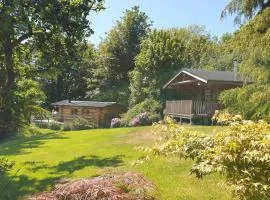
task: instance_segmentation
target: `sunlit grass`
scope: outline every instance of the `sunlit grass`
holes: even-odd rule
[[[192,164],[191,160],[180,160],[177,158],[155,158],[140,165],[131,165],[135,161],[147,153],[135,150],[135,146],[148,145],[153,144],[155,138],[151,133],[151,127],[139,127],[137,128],[99,129],[92,130],[65,132],[43,131],[39,135],[31,137],[19,137],[0,143],[0,156],[6,156],[11,160],[15,160],[16,164],[13,170],[10,174],[11,181],[8,188],[11,199],[21,198],[25,195],[49,189],[57,180],[64,178],[69,178],[74,179],[99,175],[111,169],[141,172],[156,184],[159,189],[162,199],[219,199],[231,199],[228,191],[224,190],[219,184],[222,180],[220,176],[216,175],[200,180],[189,174],[189,170]],[[213,132],[215,127],[198,126],[186,127],[204,133]],[[12,177],[17,170],[20,170],[15,177]]]

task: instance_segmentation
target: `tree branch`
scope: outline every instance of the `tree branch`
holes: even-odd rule
[[[15,47],[19,44],[25,40],[29,38],[33,35],[32,27],[29,25],[28,26],[28,33],[26,33],[22,35],[16,40],[12,43],[12,47]]]

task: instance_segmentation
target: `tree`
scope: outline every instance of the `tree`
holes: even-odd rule
[[[151,24],[148,17],[145,13],[140,11],[138,5],[128,10],[124,11],[124,15],[108,33],[103,42],[99,45],[97,54],[96,67],[92,70],[93,76],[88,80],[89,84],[89,91],[88,95],[90,99],[109,101],[117,101],[125,107],[127,108],[129,92],[128,87],[129,83],[128,74],[134,67],[135,56],[139,53],[141,41],[147,36],[150,30]]]
[[[223,18],[228,14],[233,15],[231,14],[236,14],[235,20],[234,20],[236,24],[241,24],[244,18],[244,20],[249,20],[256,15],[256,14],[261,12],[267,8],[270,7],[270,1],[268,0],[231,0],[230,2],[225,8],[222,12],[221,17]]]
[[[90,11],[97,11],[103,8],[103,0],[87,0],[89,1],[79,0],[66,1],[64,0],[50,1],[28,0],[2,0],[0,4],[0,51],[2,64],[0,65],[1,69],[3,81],[0,82],[0,119],[0,134],[7,131],[1,127],[11,124],[14,132],[19,125],[21,120],[14,120],[14,117],[20,115],[20,111],[16,109],[19,105],[14,104],[14,93],[17,82],[21,77],[22,65],[25,64],[24,58],[25,52],[34,49],[41,52],[44,50],[44,44],[49,43],[54,43],[60,35],[65,38],[65,42],[71,45],[76,41],[81,41],[87,36],[92,33],[92,31],[89,25],[89,21],[87,17]],[[31,59],[30,65],[36,59]],[[26,78],[29,74],[24,74]],[[30,57],[33,56],[30,52]]]
[[[93,67],[93,61],[95,57],[96,50],[92,44],[85,44],[81,42],[77,44],[73,44],[72,50],[67,46],[63,44],[60,53],[54,45],[55,44],[49,45],[47,52],[40,55],[37,61],[37,69],[40,75],[39,83],[41,83],[42,89],[45,93],[47,98],[44,106],[49,107],[51,103],[57,101],[65,99],[72,99],[83,100],[85,97],[88,90],[87,85],[87,79],[91,73],[91,67]]]
[[[208,33],[207,34],[201,26],[192,26],[188,28],[164,30],[153,30],[147,39],[143,40],[140,54],[136,57],[135,68],[130,74],[130,87],[131,93],[129,102],[131,107],[139,103],[144,101],[144,99],[151,98],[163,102],[164,100],[164,92],[162,92],[162,86],[174,75],[179,72],[179,70],[185,67],[199,68],[200,66],[201,58],[204,53],[208,49],[210,45],[214,44]]]

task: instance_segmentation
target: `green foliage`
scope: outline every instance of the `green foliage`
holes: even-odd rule
[[[93,127],[93,125],[87,120],[81,117],[78,117],[72,121],[73,130],[79,130],[92,129]]]
[[[9,199],[6,190],[8,186],[9,182],[9,181],[6,177],[6,173],[12,169],[15,164],[15,162],[14,161],[10,161],[6,158],[2,157],[0,159],[0,199]]]
[[[224,91],[220,97],[220,101],[229,113],[234,114],[240,113],[244,119],[251,119],[255,120],[262,119],[269,121],[269,115],[270,105],[268,101],[270,93],[269,85],[270,81],[270,58],[269,54],[270,50],[269,44],[270,32],[269,28],[270,20],[270,8],[265,8],[260,12],[251,20],[238,31],[224,44],[225,54],[231,51],[233,56],[238,59],[240,76],[244,76],[247,80],[251,80],[255,83],[250,85],[245,85],[241,88],[237,88],[229,91]],[[252,3],[256,3],[260,1],[255,1]]]
[[[268,121],[270,120],[269,116],[270,114],[270,106],[269,102],[270,94],[270,86],[268,85],[261,85],[251,84],[253,85],[249,85],[242,88],[238,88],[231,90],[225,91],[221,94],[220,98],[220,102],[224,105],[226,109],[229,113],[236,114],[240,113],[242,114],[244,119],[251,119],[255,120],[264,119]]]
[[[145,112],[148,113],[149,122],[151,125],[151,123],[159,120],[162,108],[160,103],[158,101],[151,99],[146,99],[146,100],[136,105],[132,108],[127,111],[126,113],[121,116],[121,125],[124,126],[130,126],[133,119],[138,115]]]
[[[140,43],[149,33],[151,24],[148,17],[145,13],[140,11],[138,5],[128,10],[125,11],[123,16],[108,33],[106,37],[98,47],[96,62],[92,72],[93,76],[88,79],[88,85],[90,90],[88,94],[89,98],[97,100],[110,101],[116,101],[123,105],[126,109],[128,106],[128,102],[129,92],[128,87],[129,85],[128,74],[134,67],[134,60],[140,50]]]
[[[63,130],[66,131],[76,130],[80,130],[93,129],[94,127],[94,125],[93,125],[87,120],[81,117],[78,117],[69,122],[65,122],[63,126]]]
[[[182,158],[192,158],[195,162],[191,169],[191,173],[195,174],[197,177],[201,178],[213,172],[219,172],[226,177],[226,184],[233,192],[235,196],[242,200],[265,199],[269,199],[270,195],[270,173],[269,169],[270,155],[270,125],[265,122],[261,121],[257,123],[251,122],[240,124],[235,124],[229,127],[229,129],[224,132],[209,136],[203,136],[195,132],[190,132],[175,124],[170,120],[168,124],[164,125],[157,125],[156,128],[159,132],[166,131],[165,140],[162,145],[157,146],[152,150],[159,155],[173,155]]]
[[[35,120],[34,123],[37,127],[44,129],[59,130],[61,130],[63,125],[63,123],[55,121],[49,120],[50,121],[42,120]]]
[[[62,123],[54,121],[53,121],[49,123],[49,127],[48,128],[52,130],[61,130],[62,128]]]
[[[242,122],[243,120],[242,116],[239,114],[231,114],[226,111],[222,110],[223,111],[216,110],[212,118],[212,121],[214,125],[229,125],[236,122]]]
[[[63,130],[66,131],[71,131],[73,128],[73,126],[71,122],[65,122],[63,126]]]
[[[131,91],[129,103],[131,107],[147,98],[151,98],[163,102],[165,97],[161,89],[167,81],[181,69],[185,67],[189,67],[198,68],[203,61],[201,59],[206,57],[205,53],[207,49],[214,48],[215,42],[211,40],[210,36],[202,27],[196,26],[192,26],[188,28],[163,30],[155,30],[142,42],[140,54],[136,58],[134,70],[130,74],[130,91]]]
[[[227,6],[226,6],[221,15],[222,18],[229,14],[231,15],[236,14],[235,21],[236,24],[241,24],[243,18],[247,20],[251,19],[251,18],[259,12],[263,11],[265,9],[270,6],[270,2],[267,0],[231,0]]]
[[[38,60],[36,64],[40,74],[43,74],[39,81],[41,85],[42,89],[45,93],[47,98],[43,106],[50,107],[52,102],[54,102],[65,99],[76,99],[80,100],[85,98],[88,89],[87,82],[87,78],[91,76],[91,69],[94,64],[96,50],[93,45],[89,44],[86,45],[84,42],[73,43],[71,49],[70,45],[65,44],[65,39],[60,37],[59,40],[59,47],[61,44],[61,50],[59,53],[59,49],[54,48],[54,43],[48,45],[43,52],[39,54]]]
[[[39,120],[35,120],[34,123],[36,126],[42,129],[49,129],[49,122]]]
[[[90,11],[98,11],[103,8],[103,0],[95,0],[85,1],[81,0],[71,1],[64,1],[60,0],[54,1],[36,1],[26,0],[24,1],[0,1],[0,16],[1,20],[0,27],[0,52],[1,56],[0,61],[0,114],[1,118],[0,123],[0,135],[16,132],[22,125],[29,124],[32,111],[36,110],[37,106],[41,104],[44,96],[40,90],[36,80],[40,81],[43,74],[41,73],[40,60],[41,55],[49,51],[53,52],[47,60],[51,59],[51,63],[62,62],[58,58],[65,53],[60,51],[66,49],[64,46],[68,46],[71,52],[74,46],[82,42],[93,32],[90,26],[88,15]],[[51,81],[46,79],[42,82]]]

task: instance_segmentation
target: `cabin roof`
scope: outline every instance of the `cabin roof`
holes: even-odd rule
[[[214,71],[199,69],[188,69],[186,68],[182,70],[175,76],[169,81],[165,84],[163,88],[165,88],[176,79],[179,75],[183,73],[188,75],[194,78],[206,83],[209,81],[231,82],[240,83],[247,82],[251,82],[251,81],[242,76],[241,76],[235,72],[229,71]]]
[[[116,104],[116,102],[107,102],[91,101],[77,101],[61,100],[63,101],[59,101],[51,104],[51,105],[56,106],[64,106],[62,105],[69,106],[78,106],[91,107],[95,107],[100,108],[110,106]]]

